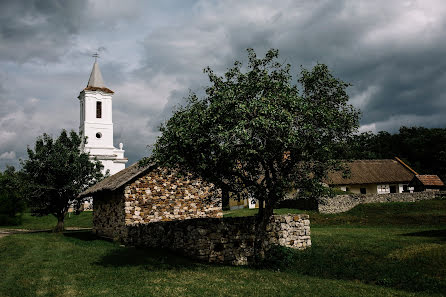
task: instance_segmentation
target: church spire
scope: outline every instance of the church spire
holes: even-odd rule
[[[114,92],[111,90],[105,87],[105,86],[99,66],[97,62],[97,59],[99,56],[96,52],[93,56],[95,59],[88,83],[86,88],[83,90],[100,91],[113,94]]]
[[[105,88],[105,87],[99,66],[96,60],[93,66],[87,86],[88,87]]]

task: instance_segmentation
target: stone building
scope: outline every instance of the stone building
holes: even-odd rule
[[[191,257],[210,262],[238,264],[247,264],[254,255],[255,224],[254,217],[230,218],[223,218],[221,202],[221,191],[198,177],[188,174],[183,174],[178,171],[150,165],[141,167],[137,163],[105,179],[81,193],[81,197],[94,197],[93,232],[100,236],[111,238],[127,245],[165,248],[177,251]],[[308,215],[286,215],[284,216],[273,216],[267,229],[268,233],[267,245],[276,244],[301,249],[311,246],[310,231],[310,223]]]
[[[159,168],[150,165],[141,167],[136,163],[131,166],[105,179],[82,193],[82,197],[92,196],[94,200],[93,231],[99,235],[126,242],[126,225],[132,225],[163,221],[182,220],[196,218],[222,218],[220,192],[211,185],[191,175],[181,175],[177,171]]]

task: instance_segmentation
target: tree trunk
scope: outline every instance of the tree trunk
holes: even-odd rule
[[[229,193],[226,189],[222,189],[222,209],[224,210],[228,210],[230,209],[229,202]]]
[[[59,232],[63,232],[64,230],[64,221],[65,215],[60,215],[58,216],[57,217],[58,221],[56,226],[53,231],[59,233]]]
[[[255,231],[254,254],[254,259],[255,263],[259,263],[264,259],[265,255],[265,249],[267,245],[267,235],[266,228],[268,224],[273,213],[273,205],[266,204],[264,208],[263,206],[264,200],[259,200],[259,212],[256,218]]]

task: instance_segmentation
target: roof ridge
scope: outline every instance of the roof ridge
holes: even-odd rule
[[[394,158],[396,158],[394,159],[400,163],[409,170],[416,175],[417,175],[419,174],[408,165],[400,159],[399,158],[395,156]]]

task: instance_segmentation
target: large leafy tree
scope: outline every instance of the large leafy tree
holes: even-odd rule
[[[260,205],[256,223],[255,255],[263,258],[267,223],[273,213],[274,206],[294,187],[299,187],[301,191],[322,192],[323,188],[321,182],[329,170],[339,167],[334,154],[339,151],[339,147],[358,127],[358,111],[346,103],[349,98],[345,90],[348,84],[333,77],[326,65],[318,64],[310,71],[303,68],[298,80],[302,89],[293,83],[289,65],[278,63],[278,50],[269,50],[264,58],[258,58],[252,49],[248,49],[249,62],[245,70],[238,61],[221,77],[208,67],[204,71],[208,74],[211,85],[206,89],[206,95],[200,98],[192,92],[187,99],[187,105],[178,109],[174,114],[160,129],[162,133],[155,144],[152,159],[161,165],[181,168],[193,172],[214,183],[226,191],[237,193],[247,193],[258,200]]]
[[[79,210],[82,201],[77,197],[81,192],[98,181],[103,177],[101,170],[103,167],[99,161],[92,162],[89,158],[89,154],[80,151],[80,147],[82,139],[78,134],[73,131],[68,132],[63,129],[58,139],[53,139],[50,135],[44,134],[37,138],[34,149],[28,148],[28,159],[22,162],[24,175],[26,180],[28,203],[33,214],[41,216],[51,214],[57,218],[58,222],[55,231],[59,232],[64,230],[64,219],[70,206],[73,206],[75,210]]]

